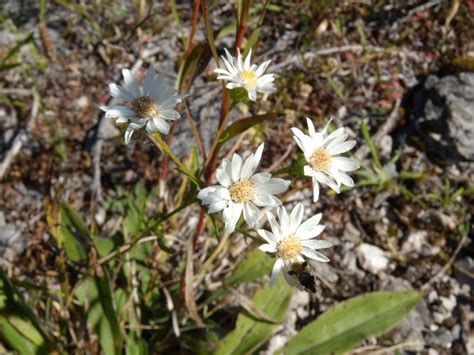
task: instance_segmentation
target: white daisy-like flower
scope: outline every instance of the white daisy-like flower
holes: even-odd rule
[[[260,228],[257,232],[267,243],[260,246],[259,249],[265,252],[271,253],[275,253],[276,260],[272,270],[270,285],[273,286],[277,279],[280,271],[283,270],[283,274],[286,280],[290,285],[294,285],[298,284],[288,273],[293,263],[304,263],[305,257],[322,262],[328,262],[329,259],[316,250],[332,247],[332,243],[328,241],[313,239],[317,236],[324,230],[325,226],[319,224],[322,217],[321,212],[302,223],[304,216],[304,206],[300,203],[295,206],[290,215],[289,215],[284,207],[279,207],[277,211],[278,222],[271,213],[267,212],[267,217],[271,227],[272,232]]]
[[[209,205],[208,213],[215,213],[223,210],[223,220],[225,224],[225,233],[229,234],[233,232],[242,212],[245,220],[249,226],[254,226],[259,219],[261,212],[259,207],[274,207],[281,205],[281,201],[273,195],[281,193],[287,190],[290,182],[279,178],[272,178],[270,173],[265,172],[254,174],[254,173],[260,162],[263,150],[264,144],[261,144],[255,153],[251,155],[244,161],[239,154],[234,154],[231,160],[224,159],[218,169],[216,169],[216,179],[220,185],[209,186],[199,192],[198,197],[204,205]]]
[[[353,187],[354,183],[352,179],[346,172],[357,170],[360,166],[356,160],[350,158],[338,156],[339,154],[347,152],[355,146],[356,140],[346,140],[348,136],[345,132],[344,126],[329,134],[327,133],[330,120],[321,132],[316,132],[313,124],[309,118],[307,119],[309,135],[304,134],[299,128],[292,128],[295,141],[303,152],[306,160],[309,164],[304,167],[304,175],[312,177],[313,185],[313,199],[316,203],[319,198],[319,183],[326,185],[338,193],[339,193],[341,184],[346,186]]]
[[[221,55],[226,69],[218,68],[213,71],[220,75],[216,78],[219,80],[225,80],[229,82],[225,85],[228,89],[232,89],[240,87],[244,88],[248,93],[249,100],[255,101],[257,96],[257,92],[264,93],[272,93],[276,90],[273,83],[274,79],[274,74],[263,74],[272,60],[269,60],[258,66],[255,64],[251,64],[251,56],[252,52],[251,49],[245,59],[243,59],[239,51],[237,58],[232,57],[230,53],[225,49],[227,58]]]
[[[151,64],[147,71],[142,91],[135,79],[130,70],[125,69],[121,70],[124,78],[124,87],[113,83],[109,85],[110,95],[116,98],[130,102],[130,107],[117,105],[101,106],[100,109],[106,112],[106,118],[110,117],[117,118],[116,124],[129,123],[125,133],[125,143],[128,144],[134,131],[146,127],[147,134],[151,134],[157,130],[163,134],[168,134],[170,127],[168,121],[179,119],[180,115],[175,109],[177,104],[182,100],[175,90],[168,88],[164,78],[156,74]]]

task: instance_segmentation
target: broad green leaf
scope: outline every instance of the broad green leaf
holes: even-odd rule
[[[368,337],[382,334],[393,327],[408,314],[421,298],[420,294],[415,291],[403,291],[399,292],[375,292],[353,298],[338,304],[305,327],[295,336],[291,338],[282,352],[287,355],[294,354],[337,354],[342,353],[358,345]]]
[[[108,237],[95,236],[92,238],[97,251],[99,255],[99,257],[104,257],[110,254],[114,249],[118,247],[117,239]]]
[[[238,316],[235,329],[231,332],[220,342],[216,351],[216,355],[225,354],[243,354],[255,352],[278,328],[278,324],[274,324],[256,319],[247,314],[242,312]],[[280,273],[278,281],[272,288],[267,284],[255,294],[253,301],[254,305],[259,309],[280,324],[285,316],[289,302],[291,298],[293,289],[286,282]]]
[[[219,143],[223,144],[224,143],[241,133],[250,128],[265,121],[274,119],[277,117],[277,113],[267,113],[269,114],[257,115],[241,119],[234,122],[225,129],[222,134],[219,138]]]
[[[271,270],[275,260],[265,253],[258,249],[254,249],[242,262],[240,262],[233,272],[230,277],[225,280],[225,284],[229,285],[234,285],[238,283],[245,282],[250,282],[258,279],[268,274]]]
[[[147,343],[141,338],[137,335],[135,331],[130,331],[127,338],[126,351],[126,355],[145,355],[149,353]]]
[[[60,233],[62,237],[63,242],[66,253],[69,259],[75,262],[83,261],[87,259],[87,254],[82,243],[78,239],[67,227],[61,225],[60,229]]]
[[[227,278],[224,282],[226,286],[232,286],[244,282],[249,282],[254,281],[270,273],[275,260],[258,249],[256,249],[248,254],[246,258],[237,265],[230,277]],[[212,294],[206,301],[207,304],[213,302],[229,292],[225,287]]]

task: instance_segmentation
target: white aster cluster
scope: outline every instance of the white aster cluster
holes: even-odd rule
[[[203,205],[208,206],[208,214],[222,212],[225,234],[234,232],[241,216],[250,228],[255,228],[262,215],[265,213],[272,231],[258,228],[257,233],[265,242],[259,249],[275,256],[276,260],[272,272],[270,282],[273,286],[281,270],[289,285],[299,285],[292,268],[296,265],[305,265],[307,258],[326,263],[329,259],[316,250],[332,247],[331,243],[317,238],[324,229],[324,225],[319,224],[322,217],[320,213],[304,221],[304,206],[299,202],[289,214],[282,205],[281,200],[275,196],[286,191],[291,182],[280,178],[273,178],[269,172],[257,172],[265,144],[261,144],[256,151],[244,159],[238,154],[234,154],[230,160],[224,159],[216,171],[217,184],[203,189],[197,194]],[[174,90],[168,88],[163,78],[157,76],[151,65],[146,74],[143,90],[140,88],[129,70],[123,70],[124,85],[109,84],[110,94],[115,98],[129,102],[129,106],[102,106],[101,109],[106,112],[106,117],[116,118],[119,124],[128,124],[125,134],[125,141],[128,145],[133,132],[144,127],[148,134],[158,131],[163,134],[168,134],[170,127],[169,122],[181,117],[176,106],[182,100]],[[339,193],[342,185],[353,187],[355,183],[347,173],[360,168],[356,160],[339,155],[350,151],[357,142],[347,139],[348,135],[343,127],[336,129],[332,133],[328,133],[330,121],[321,131],[317,132],[311,120],[307,118],[308,134],[295,127],[291,128],[296,142],[302,152],[307,163],[304,167],[304,175],[312,178],[313,187],[313,201],[317,202],[320,195],[320,185],[324,185]],[[251,49],[244,59],[239,51],[236,59],[225,49],[226,55],[222,57],[224,66],[213,70],[218,74],[217,79],[226,81],[226,89],[244,88],[252,102],[257,100],[257,93],[269,94],[275,91],[274,74],[264,74],[271,61],[267,61],[259,65],[251,63]],[[270,212],[277,207],[276,217]]]

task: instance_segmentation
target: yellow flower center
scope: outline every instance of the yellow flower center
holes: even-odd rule
[[[229,192],[231,197],[233,201],[237,203],[241,203],[249,201],[251,199],[253,195],[253,190],[254,184],[248,180],[244,180],[236,182],[229,188]]]
[[[155,102],[148,96],[141,96],[136,98],[131,102],[131,104],[132,108],[139,117],[143,118],[147,118],[154,117],[158,114],[159,110],[159,109]]]
[[[290,260],[301,254],[302,247],[301,240],[295,235],[290,235],[281,241],[280,241],[277,247],[277,256],[285,260]]]
[[[239,78],[242,82],[245,88],[254,89],[257,87],[257,79],[258,79],[257,75],[254,71],[250,70],[244,70],[239,74]]]
[[[317,171],[324,171],[328,169],[330,165],[331,161],[331,155],[323,148],[317,148],[313,153],[310,159],[310,163],[313,169]]]

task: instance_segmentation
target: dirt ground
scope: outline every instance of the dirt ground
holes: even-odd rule
[[[338,195],[325,193],[317,205],[311,203],[311,181],[298,179],[295,191],[285,197],[288,203],[303,200],[307,207],[324,214],[326,229],[323,236],[335,245],[326,254],[332,262],[317,266],[317,293],[296,291],[284,323],[260,351],[272,352],[289,337],[335,303],[370,291],[418,289],[424,297],[402,324],[384,336],[368,339],[355,353],[387,350],[428,354],[474,354],[472,295],[474,264],[473,240],[474,122],[474,1],[386,1],[271,1],[266,9],[254,54],[258,61],[273,60],[269,70],[277,75],[277,93],[265,96],[259,103],[240,107],[232,120],[251,114],[277,112],[277,119],[255,127],[229,143],[222,155],[254,149],[262,141],[267,142],[263,168],[280,169],[293,163],[297,153],[289,127],[305,127],[305,116],[322,126],[326,117],[333,116],[336,125],[344,125],[358,142],[354,156],[361,162],[362,168],[354,177],[357,186]],[[58,259],[63,254],[54,237],[60,203],[66,200],[98,235],[111,238],[120,233],[127,203],[142,204],[145,217],[151,220],[161,210],[174,207],[181,180],[172,163],[165,172],[162,154],[149,142],[136,136],[129,145],[124,145],[122,129],[104,118],[98,107],[109,102],[107,84],[121,81],[121,68],[134,68],[137,76],[142,78],[149,64],[171,81],[176,80],[185,47],[182,40],[191,30],[193,2],[175,2],[181,23],[177,24],[169,2],[123,1],[49,1],[43,17],[38,2],[9,0],[0,7],[0,137],[1,154],[0,247],[3,270],[17,281],[28,302],[52,332],[63,323],[61,312],[50,311],[40,291],[32,295],[27,284],[57,290]],[[208,150],[219,115],[221,88],[212,71],[216,65],[212,59],[188,90],[191,114]],[[196,203],[191,211],[179,213],[176,219],[171,254],[166,265],[147,260],[159,270],[156,288],[166,287],[175,292],[187,243],[175,239],[195,222],[200,209]],[[236,238],[228,247],[194,293],[198,302],[212,292],[246,254],[247,244]],[[209,4],[209,12],[219,52],[234,44],[235,3],[222,1]],[[192,148],[192,130],[183,115],[170,142],[178,157],[186,159]],[[228,295],[211,318],[227,332],[234,327],[238,302]],[[79,340],[69,343],[69,351],[93,347],[93,337],[80,341],[79,323],[72,327]],[[265,6],[255,1],[246,38],[256,26]],[[211,232],[204,233],[196,257],[197,261],[217,244],[206,239]],[[186,333],[181,343],[165,338],[170,349],[190,349]],[[65,266],[72,280],[87,271],[87,266]],[[198,23],[195,39],[196,45],[206,40],[203,22]],[[265,280],[240,287],[239,292],[250,295]],[[373,141],[377,154],[370,150],[362,126]],[[154,300],[165,308],[165,296]]]

